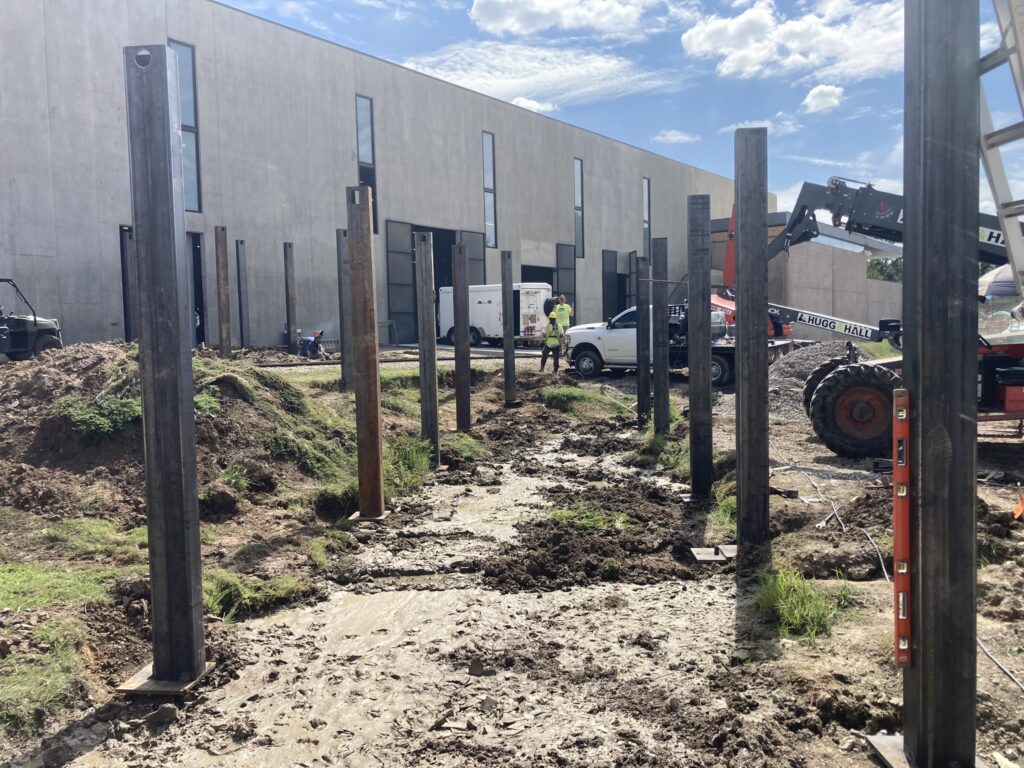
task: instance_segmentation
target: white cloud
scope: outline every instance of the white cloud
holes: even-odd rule
[[[804,128],[794,117],[780,111],[774,118],[769,119],[744,121],[727,125],[719,129],[719,133],[723,134],[730,133],[740,128],[761,127],[767,127],[769,135],[777,136],[784,136],[796,133]]]
[[[842,104],[844,97],[844,88],[840,86],[820,84],[813,87],[807,94],[800,107],[806,112],[814,114],[828,112],[837,108]]]
[[[511,99],[511,103],[517,106],[539,113],[550,113],[558,110],[558,105],[550,102],[543,102],[521,96]]]
[[[319,4],[318,0],[284,0],[276,5],[277,14],[283,18],[298,21],[310,28],[323,32],[331,32],[331,28],[316,16],[315,11]]]
[[[699,0],[474,0],[469,16],[480,30],[495,35],[529,35],[551,29],[570,31],[586,31],[609,37],[642,37],[653,30],[695,21],[699,16]]]
[[[381,9],[388,9],[388,4],[382,0],[352,0],[357,5]]]
[[[662,129],[658,134],[653,137],[653,141],[660,143],[673,144],[688,144],[701,141],[701,136],[688,133],[673,129]]]
[[[798,162],[820,167],[834,167],[851,169],[856,165],[852,162],[814,156],[794,155],[783,155],[782,159],[789,161]]]
[[[816,0],[812,10],[787,16],[777,8],[774,0],[755,0],[738,14],[730,16],[712,14],[702,18],[681,36],[683,49],[692,57],[717,60],[716,69],[719,75],[743,78],[802,75],[812,80],[851,82],[901,71],[903,63],[903,0],[856,2],[849,0]]]
[[[667,92],[678,90],[684,83],[677,73],[646,70],[621,56],[574,48],[554,48],[493,41],[483,41],[449,46],[435,53],[414,57],[405,61],[404,65],[439,78],[504,100],[527,99],[540,105],[561,105],[587,103],[641,92]]]
[[[1000,29],[997,23],[993,22],[985,22],[980,25],[980,48],[982,54],[986,54],[997,48],[1001,42],[1001,36]]]

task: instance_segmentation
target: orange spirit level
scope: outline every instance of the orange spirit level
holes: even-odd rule
[[[895,636],[895,664],[901,668],[911,665],[910,572],[910,419],[908,393],[906,389],[895,389],[893,407],[893,569]]]

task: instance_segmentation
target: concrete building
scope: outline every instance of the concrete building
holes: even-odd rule
[[[41,313],[61,318],[67,342],[122,338],[129,334],[122,266],[131,253],[131,214],[122,47],[171,42],[179,58],[187,218],[197,312],[197,339],[217,343],[213,227],[226,225],[232,256],[233,335],[239,344],[238,274],[233,241],[246,241],[246,345],[283,344],[285,311],[283,242],[295,244],[299,327],[338,335],[335,230],[346,226],[343,190],[364,180],[376,190],[379,317],[393,324],[381,333],[404,342],[415,338],[411,232],[420,228],[433,230],[438,285],[450,284],[450,246],[461,239],[470,251],[471,283],[500,281],[499,250],[513,251],[516,280],[549,282],[575,302],[577,322],[599,320],[627,305],[627,252],[642,251],[649,236],[669,238],[670,277],[679,280],[685,271],[686,195],[709,192],[714,216],[728,215],[733,192],[730,180],[206,0],[5,0],[0,8],[0,238],[0,274],[15,277]]]

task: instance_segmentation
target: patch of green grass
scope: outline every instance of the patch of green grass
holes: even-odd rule
[[[621,574],[622,568],[621,562],[613,558],[606,558],[602,563],[600,569],[600,577],[606,581],[613,581],[618,580]]]
[[[323,571],[328,569],[331,561],[328,547],[329,541],[325,538],[310,540],[307,544],[307,554],[311,563],[315,569]]]
[[[252,375],[259,384],[276,394],[283,409],[290,414],[304,415],[309,412],[309,405],[307,396],[296,386],[277,373],[261,368],[252,368]]]
[[[357,511],[358,501],[358,484],[353,480],[346,483],[338,484],[328,484],[319,486],[310,494],[309,502],[315,514],[322,519],[332,522],[345,520]]]
[[[407,389],[401,389],[382,395],[381,404],[384,409],[394,412],[402,414],[410,418],[419,419],[420,413],[419,394],[417,390]]]
[[[408,495],[419,489],[432,473],[430,442],[417,437],[400,436],[385,443],[384,450],[384,469],[385,491],[388,497]]]
[[[440,437],[441,448],[462,459],[481,459],[489,453],[486,448],[476,437],[464,432],[443,432]]]
[[[351,475],[352,456],[341,451],[338,446],[322,437],[310,428],[300,429],[293,432],[282,429],[275,430],[266,441],[265,447],[271,457],[280,460],[284,459],[293,460],[304,473],[322,482],[339,481]]]
[[[0,661],[0,721],[7,732],[16,732],[34,728],[38,711],[52,712],[67,702],[82,689],[78,674],[81,664],[77,649],[86,639],[84,628],[70,621],[48,621],[35,627],[32,632],[36,640],[50,645],[50,650],[44,653],[28,652],[15,652]]]
[[[233,488],[240,493],[244,493],[249,489],[251,481],[249,471],[244,465],[237,464],[233,464],[223,471],[219,478],[219,482]]]
[[[587,389],[565,385],[545,387],[541,392],[541,399],[546,407],[576,415],[583,415],[585,411],[589,409],[602,411],[616,415],[628,416],[632,411],[621,401],[596,389]]]
[[[117,492],[109,482],[99,480],[89,485],[80,493],[77,504],[77,508],[84,512],[100,512],[114,503]]]
[[[278,607],[301,600],[313,592],[311,585],[292,576],[280,576],[266,581],[246,580],[235,574],[221,570],[211,570],[204,573],[203,584],[204,605],[208,613],[221,617],[227,621],[244,619],[264,614]]]
[[[380,381],[382,392],[390,392],[398,390],[419,389],[419,375],[418,371],[410,369],[405,369],[395,370],[389,369],[380,371]]]
[[[95,518],[65,519],[46,528],[42,535],[47,542],[60,545],[69,556],[83,558],[108,558],[120,563],[128,564],[145,562],[147,558],[148,535],[146,527],[138,527],[125,532],[119,532],[111,521]]]
[[[689,476],[689,443],[687,439],[677,437],[667,434],[657,434],[651,430],[642,443],[624,458],[624,464],[644,469],[654,469],[659,467],[668,472],[676,478],[686,480]]]
[[[220,402],[216,396],[210,391],[196,393],[194,396],[194,406],[196,411],[200,413],[212,413],[220,410],[221,406]]]
[[[872,359],[898,357],[902,357],[902,350],[895,347],[887,340],[883,340],[876,342],[857,342],[856,346],[864,355],[868,359]]]
[[[78,392],[73,392],[57,399],[50,408],[51,416],[66,419],[84,442],[91,443],[99,442],[128,427],[141,417],[142,411],[140,397],[106,396],[87,403]]]
[[[0,564],[0,609],[18,611],[33,610],[52,604],[80,604],[102,597],[118,571],[105,569],[74,569],[66,567],[51,567],[35,564],[9,564]]]
[[[755,600],[756,607],[773,618],[784,635],[813,639],[828,632],[842,610],[849,607],[852,602],[852,595],[848,584],[844,580],[838,591],[825,590],[808,581],[797,571],[790,569],[782,569],[764,575]]]
[[[579,502],[567,508],[561,507],[552,509],[549,515],[552,519],[570,523],[590,532],[602,531],[624,530],[632,526],[634,522],[630,516],[624,513],[608,511],[595,504],[586,502]]]

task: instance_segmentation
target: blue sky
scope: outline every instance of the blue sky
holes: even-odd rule
[[[769,126],[769,184],[785,210],[804,180],[822,183],[833,174],[871,182],[886,190],[902,192],[903,64],[903,0],[225,0],[229,4],[298,29],[437,76],[600,133],[727,176],[732,176],[732,130],[741,124]],[[1020,120],[1015,98],[1006,77],[986,78],[997,126]],[[993,49],[999,39],[989,0],[981,0],[983,50]],[[1014,186],[1024,191],[1024,152],[1007,152],[1006,165]],[[981,208],[992,209],[987,189],[983,182]]]

